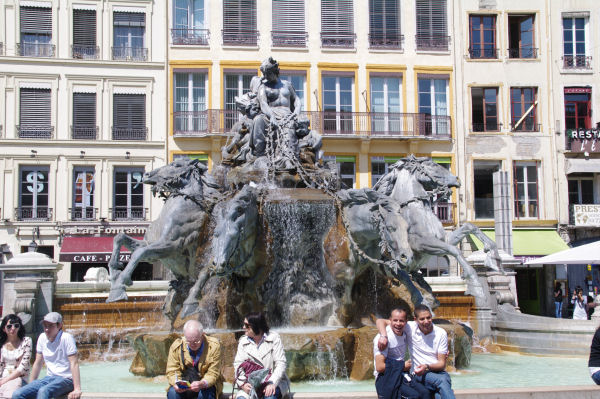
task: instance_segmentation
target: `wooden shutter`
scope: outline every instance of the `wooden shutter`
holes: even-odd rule
[[[21,130],[29,128],[43,129],[49,129],[51,124],[51,93],[50,89],[43,89],[21,88],[20,91],[20,126]]]
[[[257,25],[256,0],[224,0],[223,5],[223,30],[226,32],[242,32],[257,31]]]
[[[304,0],[272,0],[272,27],[273,31],[282,32],[305,32],[305,4]]]
[[[73,45],[92,46],[96,46],[96,10],[85,10],[75,9],[73,12]]]
[[[114,12],[113,18],[113,22],[114,26],[119,26],[140,27],[145,27],[145,13],[118,12]]]
[[[144,129],[146,126],[146,117],[145,112],[146,96],[142,94],[114,94],[113,113],[113,124],[114,128],[125,129]]]
[[[353,0],[321,0],[321,32],[328,34],[354,34],[353,15]]]
[[[84,127],[95,128],[96,124],[96,93],[73,93],[73,126],[78,127]]]
[[[446,0],[416,0],[417,35],[420,38],[439,38],[447,36],[447,9]]]
[[[52,34],[52,8],[36,7],[30,7],[22,6],[20,9],[20,28],[22,33],[32,33],[50,35]]]

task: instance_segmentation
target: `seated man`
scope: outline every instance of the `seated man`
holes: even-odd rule
[[[44,316],[42,323],[44,331],[38,338],[36,348],[36,355],[31,374],[31,382],[17,390],[13,394],[13,399],[30,399],[35,398],[40,399],[57,398],[67,394],[69,399],[79,399],[81,395],[80,376],[76,343],[72,335],[62,331],[62,316],[56,312],[50,312]],[[37,380],[43,363],[45,363],[47,369],[45,378]]]
[[[433,324],[431,312],[427,305],[416,305],[414,312],[415,321],[408,322],[407,330],[410,331],[409,340],[409,349],[412,360],[412,367],[416,381],[422,383],[426,388],[435,393],[435,398],[448,399],[455,399],[454,393],[451,387],[451,380],[449,374],[445,371],[448,352],[447,332]],[[389,321],[379,318],[377,325],[379,332],[384,334]],[[384,348],[389,344],[386,338],[382,337],[379,343],[379,348]]]
[[[222,391],[223,381],[220,373],[222,360],[220,343],[217,339],[205,335],[202,324],[195,320],[189,320],[183,326],[183,338],[179,338],[174,341],[170,348],[167,361],[166,374],[170,386],[167,393],[167,399],[214,399],[219,398]]]
[[[374,355],[376,384],[376,388],[379,398],[390,399],[400,398],[400,397],[409,399],[416,398],[428,399],[430,395],[428,390],[422,385],[418,383],[405,373],[411,369],[411,361],[404,361],[407,348],[408,339],[408,334],[404,331],[407,321],[407,313],[405,309],[392,309],[390,316],[389,323],[385,329],[385,334],[378,334],[374,339]],[[386,341],[386,348],[382,350],[379,349],[379,341],[383,336]]]

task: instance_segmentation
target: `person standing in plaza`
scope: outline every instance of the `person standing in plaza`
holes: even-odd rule
[[[31,366],[30,362],[32,350],[32,343],[31,338],[26,336],[25,328],[20,318],[14,314],[9,314],[3,318],[0,324],[0,367],[2,368],[0,378],[0,399],[12,398],[12,394],[26,382]]]
[[[44,331],[38,338],[36,349],[36,357],[32,368],[31,377],[32,382],[15,391],[12,397],[14,399],[46,399],[60,397],[68,393],[68,399],[79,399],[81,395],[80,374],[77,349],[75,341],[72,335],[62,330],[63,326],[62,317],[58,312],[50,312],[44,316],[42,323]],[[46,376],[41,379],[37,379],[44,363],[47,369]]]
[[[561,284],[557,281],[555,287],[554,291],[555,313],[555,317],[558,318],[562,318],[563,293],[562,291]]]
[[[577,286],[574,292],[572,297],[571,302],[574,306],[573,311],[573,320],[587,320],[587,309],[586,311],[587,303],[587,297],[583,295],[583,289],[579,286]]]

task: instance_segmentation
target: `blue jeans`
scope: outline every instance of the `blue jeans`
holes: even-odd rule
[[[596,371],[591,377],[596,384],[599,385],[600,385],[600,371]]]
[[[47,399],[59,397],[69,393],[74,390],[73,379],[56,376],[47,376],[42,379],[35,380],[20,388],[13,393],[13,399]]]
[[[439,372],[431,372],[431,371],[419,376],[415,376],[416,381],[421,383],[428,389],[433,392],[435,392],[435,399],[455,399],[454,393],[451,387],[451,381],[450,376],[447,372],[443,371]]]
[[[281,391],[279,387],[276,387],[276,389],[274,395],[270,396],[265,396],[264,399],[281,399],[282,397]]]
[[[562,318],[562,302],[555,302],[555,317],[558,318]]]
[[[198,393],[191,390],[186,391],[181,393],[176,392],[172,385],[167,392],[167,399],[216,399],[216,390],[215,386],[210,387],[205,389],[200,389]]]

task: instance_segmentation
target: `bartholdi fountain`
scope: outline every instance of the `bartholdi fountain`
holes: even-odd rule
[[[322,162],[321,138],[301,113],[299,100],[291,83],[279,78],[278,63],[270,57],[260,65],[263,76],[252,79],[251,91],[235,99],[241,117],[232,129],[232,138],[223,149],[223,161],[209,173],[204,165],[195,160],[180,159],[145,174],[143,182],[152,185],[152,192],[165,200],[161,214],[150,226],[143,240],[137,240],[124,234],[115,237],[110,266],[111,288],[108,303],[127,299],[126,287],[132,284],[131,275],[139,262],[161,261],[174,275],[162,310],[176,328],[189,317],[198,318],[208,328],[239,328],[246,312],[259,309],[266,311],[272,326],[361,326],[365,317],[386,314],[392,306],[403,304],[408,308],[423,302],[434,309],[438,304],[419,270],[429,256],[453,255],[461,267],[468,286],[466,294],[474,295],[476,304],[486,303],[486,292],[475,271],[456,246],[467,234],[475,234],[485,245],[485,266],[498,271],[501,265],[495,243],[469,223],[448,235],[432,209],[435,202],[445,199],[459,183],[455,176],[428,158],[406,157],[390,167],[390,171],[371,189],[342,188],[336,167]],[[128,247],[133,253],[126,267],[118,263],[120,246]],[[357,337],[339,339],[342,353]]]

